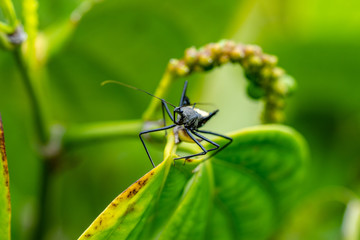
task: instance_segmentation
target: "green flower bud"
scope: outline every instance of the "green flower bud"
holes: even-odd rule
[[[245,56],[245,54],[243,46],[239,44],[234,47],[230,53],[230,57],[231,61],[238,61],[242,60]]]
[[[276,110],[272,112],[271,111],[271,116],[270,114],[272,122],[279,123],[284,121],[285,119],[285,115],[283,111],[281,110]]]
[[[247,93],[250,98],[251,96],[251,98],[256,100],[262,98],[265,94],[265,90],[259,86],[253,83],[254,82],[249,82],[248,86],[247,87]]]
[[[267,101],[269,105],[273,106],[277,106],[277,102],[278,102],[281,96],[279,95],[275,92],[276,93],[272,92],[270,93],[268,93],[266,97],[266,101]]]
[[[296,91],[297,87],[296,80],[291,76],[286,74],[282,76],[280,79],[287,88],[287,96],[290,96],[291,95]]]
[[[263,63],[263,62],[260,56],[254,55],[252,56],[248,59],[248,60],[250,67],[258,67],[262,65]]]
[[[168,64],[168,70],[173,73],[176,72],[177,65],[179,64],[179,60],[177,59],[170,59],[170,60]]]
[[[184,61],[179,61],[179,63],[176,68],[176,72],[178,76],[183,76],[187,75],[190,71],[189,67],[186,65]]]
[[[263,121],[266,123],[280,123],[284,121],[285,120],[285,116],[283,111],[278,109],[269,109],[268,111],[264,112],[263,117]]]
[[[197,51],[195,47],[193,47],[186,49],[185,52],[184,60],[187,65],[192,65],[196,62],[197,58]]]
[[[250,56],[255,54],[259,55],[262,54],[262,50],[259,46],[253,45],[247,45],[244,47],[244,51],[246,56]]]
[[[207,49],[204,51],[208,51],[210,52],[210,56],[212,56],[213,57],[218,55],[221,54],[222,50],[222,46],[220,44],[216,43],[211,43],[207,45],[206,45],[205,49]]]
[[[264,54],[262,57],[264,64],[271,67],[277,66],[276,65],[278,61],[277,57],[272,55]]]
[[[208,67],[209,66],[214,62],[212,58],[211,53],[208,51],[204,50],[204,51],[199,52],[198,58],[200,66],[204,67]]]
[[[276,67],[272,69],[272,78],[277,79],[283,76],[281,75],[284,75],[284,70],[282,68]]]
[[[288,96],[294,93],[296,89],[296,82],[294,78],[289,75],[285,74],[282,76],[274,82],[273,89],[275,92],[283,96]]]
[[[225,63],[229,62],[230,59],[228,55],[221,55],[218,60],[219,64],[225,64]]]
[[[270,67],[263,67],[260,71],[260,76],[264,79],[268,79],[272,77],[272,68]]]
[[[230,54],[230,53],[234,48],[236,45],[234,41],[229,40],[227,41],[226,41],[224,46],[223,47],[223,54],[228,54],[226,55]]]
[[[195,65],[193,69],[194,72],[201,72],[205,70],[204,68],[199,65]]]

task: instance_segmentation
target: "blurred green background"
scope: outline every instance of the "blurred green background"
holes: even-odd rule
[[[260,45],[266,53],[277,55],[281,66],[298,81],[298,91],[287,104],[287,124],[292,126],[305,136],[311,149],[311,160],[308,179],[304,183],[303,198],[294,204],[294,211],[301,211],[303,215],[297,214],[298,222],[293,226],[275,233],[274,239],[297,236],[301,239],[339,239],[344,206],[332,201],[346,192],[340,186],[359,194],[360,188],[360,70],[359,66],[360,46],[360,2],[356,0],[342,1],[309,0],[297,1],[268,0],[180,1],[104,1],[96,5],[81,21],[73,37],[64,49],[51,59],[47,67],[49,89],[47,93],[52,111],[52,123],[66,126],[90,122],[132,119],[140,118],[150,99],[147,95],[115,85],[100,87],[101,82],[108,79],[119,80],[149,91],[154,92],[170,58],[181,58],[186,47],[197,46],[227,38],[240,42]],[[63,163],[49,181],[50,187],[46,209],[46,239],[73,239],[78,237],[101,211],[122,191],[151,168],[150,164],[138,138],[118,139],[71,146],[62,158]],[[11,52],[0,51],[0,110],[4,123],[10,175],[12,206],[12,227],[13,239],[29,239],[36,218],[41,167],[36,151],[37,146],[34,140],[34,127],[28,97]],[[189,95],[194,101],[213,102],[220,110],[219,115],[207,124],[206,129],[224,133],[259,123],[261,104],[248,99],[245,94],[246,81],[239,66],[230,64],[205,74],[197,74],[189,78]],[[68,18],[81,1],[77,0],[46,1],[39,0],[40,30],[44,30]],[[177,104],[183,83],[181,78],[172,88],[166,99]],[[161,147],[149,147],[154,159],[161,159]],[[315,208],[319,213],[317,222],[313,219],[310,228],[308,218]],[[14,1],[18,16],[22,15],[21,1]]]

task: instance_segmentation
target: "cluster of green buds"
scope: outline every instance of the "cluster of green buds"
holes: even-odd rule
[[[246,78],[249,80],[247,90],[249,97],[256,99],[262,99],[265,103],[265,108],[262,117],[263,122],[267,123],[282,122],[284,119],[285,98],[289,96],[294,91],[296,83],[292,77],[286,74],[282,68],[277,67],[277,57],[263,53],[261,48],[255,45],[236,44],[235,42],[228,40],[223,40],[217,43],[211,43],[206,45],[198,50],[194,47],[186,49],[183,59],[171,59],[168,66],[168,71],[176,77],[181,77],[186,76],[194,72],[208,71],[215,67],[229,62],[234,63],[238,63],[243,67]]]

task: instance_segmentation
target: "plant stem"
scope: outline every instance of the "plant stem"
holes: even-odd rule
[[[13,44],[10,43],[7,35],[9,34],[13,34],[18,26],[19,21],[17,19],[15,11],[13,4],[11,0],[0,0],[0,9],[4,15],[4,16],[7,21],[6,23],[2,22],[0,22],[0,47],[1,47],[7,50],[13,50]]]
[[[164,159],[170,160],[173,161],[173,157],[170,157],[175,155],[177,147],[177,144],[175,144],[175,137],[173,131],[172,131],[168,134],[167,139],[167,141],[164,150]]]
[[[14,51],[16,61],[20,71],[24,84],[29,96],[31,108],[33,109],[35,125],[37,132],[39,142],[44,146],[47,142],[49,138],[49,133],[45,123],[44,115],[43,117],[40,101],[40,100],[32,83],[31,75],[28,70],[26,65],[23,60],[20,48],[19,48]]]
[[[0,6],[3,11],[3,15],[4,14],[6,19],[8,20],[9,24],[13,31],[15,30],[18,24],[18,22],[15,11],[14,7],[11,0],[0,0]]]
[[[38,211],[38,218],[35,227],[33,238],[35,240],[39,240],[44,239],[44,236],[46,232],[46,216],[47,200],[47,196],[50,183],[51,173],[52,172],[51,167],[51,161],[43,161],[43,163],[41,171],[40,171],[42,175],[41,176],[40,183],[41,185],[39,189]]]
[[[26,53],[24,57],[26,59],[24,59],[30,72],[33,73],[33,72],[38,65],[37,63],[36,48],[36,41],[38,33],[38,16],[37,12],[38,8],[38,2],[35,0],[24,0],[23,3],[23,8],[24,22],[25,20],[24,26],[25,32],[26,32],[28,36],[27,43],[27,48]]]
[[[9,42],[7,36],[5,34],[1,33],[0,34],[0,48],[3,48],[5,50],[11,50],[13,49],[13,45]]]
[[[64,136],[64,145],[68,146],[74,144],[84,142],[88,142],[94,140],[100,140],[112,138],[119,137],[137,136],[141,130],[143,125],[143,121],[139,119],[139,120],[118,121],[110,122],[103,122],[83,124],[79,126],[74,126],[69,128],[66,132]]]
[[[14,52],[17,63],[26,89],[28,93],[29,99],[30,104],[33,111],[34,116],[34,120],[38,141],[40,144],[40,148],[46,145],[49,139],[49,131],[45,122],[40,102],[39,95],[35,89],[33,84],[32,77],[22,57],[20,47]],[[50,159],[46,159],[46,157],[42,156],[42,163],[40,185],[39,192],[38,217],[35,226],[34,239],[43,239],[45,220],[46,198],[48,190],[50,174]]]
[[[0,22],[0,32],[2,32],[8,34],[12,33],[13,29],[8,25],[2,22]]]
[[[88,12],[93,9],[95,5],[100,3],[102,0],[84,0],[79,4],[77,8],[73,10],[69,18],[63,20],[58,23],[52,25],[48,28],[43,31],[42,37],[46,43],[43,47],[44,54],[38,59],[40,65],[43,65],[47,63],[49,59],[50,59],[62,50],[67,44],[70,40],[74,33],[79,23]]]

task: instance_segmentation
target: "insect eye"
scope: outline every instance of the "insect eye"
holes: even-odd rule
[[[178,107],[173,110],[178,113],[182,113],[183,112],[180,107]]]

